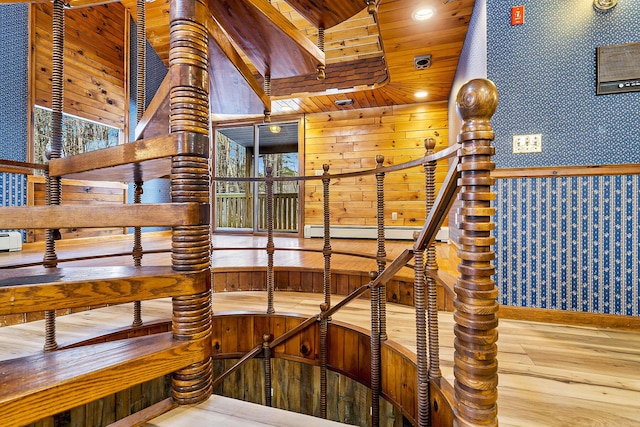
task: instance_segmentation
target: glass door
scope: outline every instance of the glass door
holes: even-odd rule
[[[272,167],[273,176],[299,176],[298,141],[298,122],[266,124],[221,129],[216,132],[216,176],[233,178],[254,177],[266,177],[266,167]],[[215,187],[215,224],[217,230],[254,231],[266,232],[266,187],[264,183],[255,183],[232,181],[217,181]],[[274,231],[298,233],[299,211],[299,186],[297,181],[276,181],[273,186],[274,200]]]
[[[251,183],[236,181],[216,181],[215,186],[215,225],[218,230],[236,230],[253,231],[253,193]],[[253,176],[252,171],[252,163],[254,146],[253,141],[253,127],[221,129],[216,133],[215,170],[215,176],[229,178],[240,178]]]
[[[259,153],[258,160],[258,176],[266,177],[266,168],[271,167],[273,177],[295,177],[299,175],[298,143],[298,123],[282,123],[284,124],[258,125]],[[298,232],[299,204],[299,181],[275,181],[273,185],[273,204],[274,232]],[[258,221],[257,230],[266,231],[267,223],[266,184],[260,183],[258,190],[258,205],[256,209]]]

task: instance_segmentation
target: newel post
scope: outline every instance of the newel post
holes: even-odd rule
[[[172,230],[172,270],[188,273],[205,272],[205,289],[197,294],[174,297],[172,301],[173,309],[173,339],[185,341],[202,341],[202,359],[174,373],[172,380],[172,396],[177,404],[194,404],[207,400],[212,392],[212,365],[211,360],[212,344],[210,262],[210,228],[208,211],[210,182],[208,150],[209,134],[209,106],[208,37],[204,23],[208,10],[204,0],[170,0],[170,36],[169,71],[171,79],[169,128],[171,134],[176,134],[183,144],[192,148],[188,153],[173,156],[171,166],[171,198],[173,203],[198,203],[203,213],[200,223],[195,225],[174,226]]]
[[[454,317],[455,349],[454,358],[455,426],[497,426],[497,340],[498,312],[497,291],[493,277],[495,270],[493,263],[495,256],[493,247],[495,240],[491,233],[495,225],[492,218],[496,211],[491,205],[496,196],[491,187],[495,183],[490,174],[495,167],[492,157],[495,151],[491,143],[495,137],[489,122],[498,104],[497,89],[491,81],[484,79],[476,79],[468,82],[459,91],[456,102],[457,109],[464,123],[457,141],[461,144],[459,169],[461,173],[459,198],[461,205],[457,210],[457,226],[461,231],[458,255],[461,260],[458,268],[460,276],[455,285]]]

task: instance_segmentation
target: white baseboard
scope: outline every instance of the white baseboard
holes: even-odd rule
[[[342,226],[336,225],[330,227],[330,234],[332,238],[374,239],[377,239],[377,228],[372,226]],[[385,238],[391,240],[413,240],[413,235],[415,231],[421,231],[422,227],[390,226],[385,227]],[[323,237],[324,233],[322,225],[304,225],[304,238]],[[449,227],[441,227],[437,234],[436,239],[438,241],[448,242],[449,238]]]

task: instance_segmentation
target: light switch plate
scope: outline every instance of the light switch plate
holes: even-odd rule
[[[542,134],[530,134],[526,135],[514,135],[512,140],[513,142],[513,153],[537,153],[542,152]]]

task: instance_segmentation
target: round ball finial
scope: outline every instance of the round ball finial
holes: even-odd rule
[[[462,132],[492,130],[489,122],[495,111],[498,104],[498,93],[495,84],[489,80],[485,79],[472,79],[461,87],[458,93],[456,101],[456,107],[459,114],[463,120]]]
[[[371,280],[375,280],[378,276],[379,273],[377,271],[371,270],[368,274]]]
[[[436,145],[436,139],[431,137],[424,139],[424,143],[425,149],[431,151],[435,149]]]
[[[329,164],[324,163],[322,167],[323,167],[323,170],[325,173],[329,171],[329,166],[330,168]]]
[[[321,303],[320,306],[320,308],[322,312],[326,312],[329,308],[329,304],[327,303]]]
[[[375,156],[375,160],[378,166],[382,166],[382,165],[384,162],[384,155],[379,154]]]
[[[263,340],[265,343],[270,341],[271,339],[271,334],[267,333],[264,333],[263,336]]]

